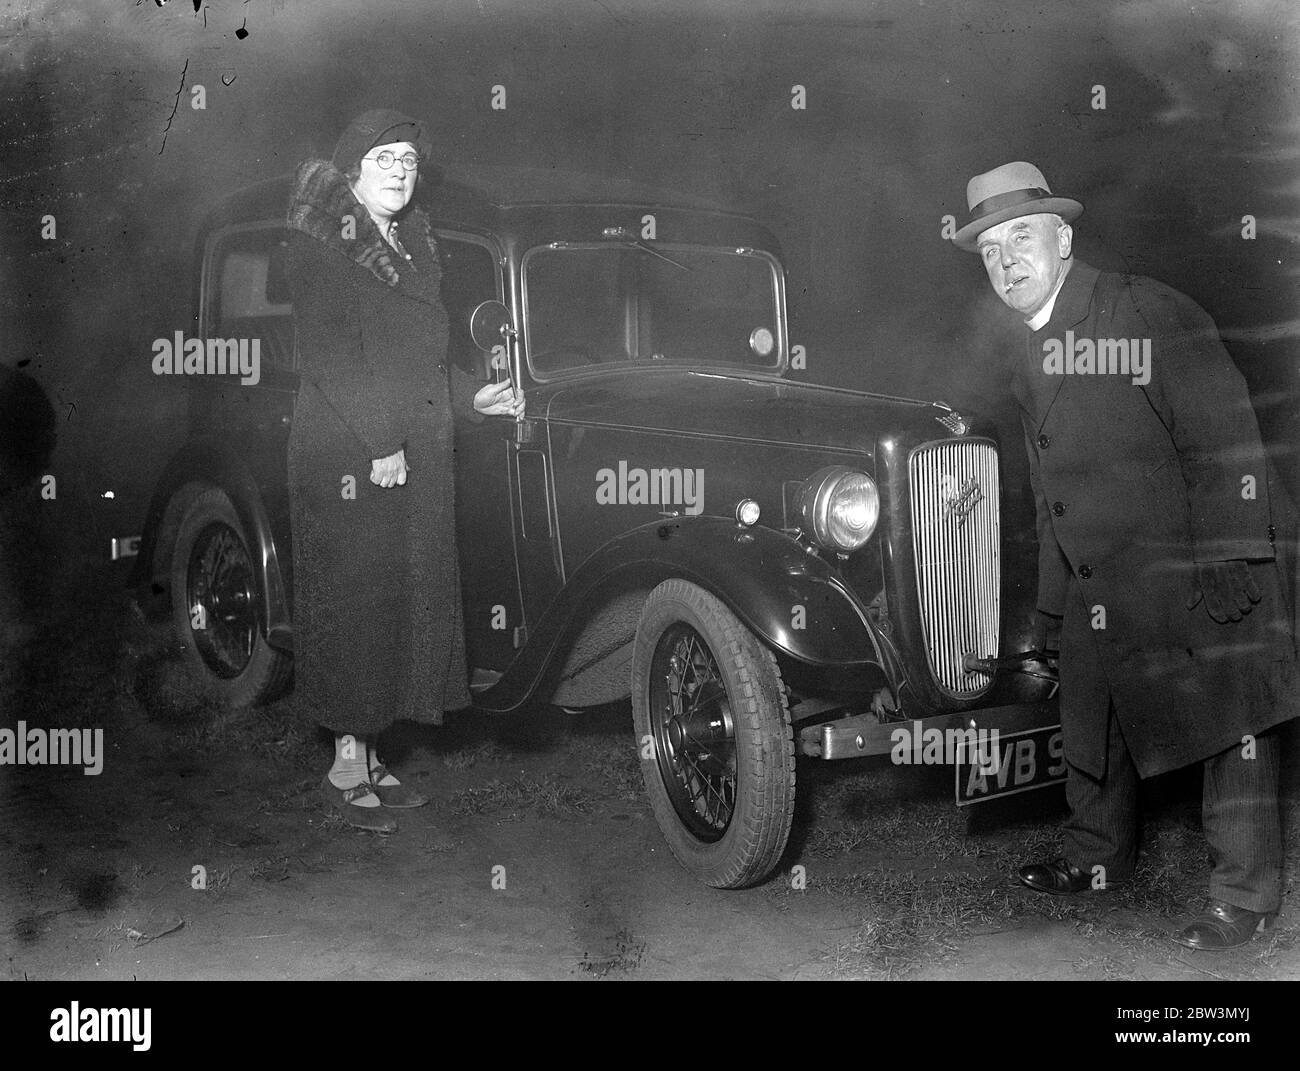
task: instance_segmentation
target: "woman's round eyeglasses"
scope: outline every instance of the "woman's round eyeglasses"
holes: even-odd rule
[[[389,150],[384,150],[372,157],[363,158],[372,160],[383,170],[391,169],[395,160],[400,159],[405,169],[409,171],[417,170],[420,162],[418,155],[413,152],[408,152],[399,157]]]

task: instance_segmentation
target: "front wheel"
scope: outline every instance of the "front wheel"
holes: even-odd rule
[[[289,681],[293,660],[269,646],[261,630],[261,592],[254,573],[244,529],[228,496],[218,488],[206,488],[189,501],[180,522],[172,558],[171,589],[174,628],[183,645],[187,664],[207,691],[228,707],[243,707],[269,701],[283,693]]]
[[[676,859],[705,884],[719,888],[741,888],[758,883],[772,872],[785,849],[792,821],[795,795],[795,763],[790,715],[780,671],[773,654],[715,596],[686,581],[671,578],[652,591],[642,611],[635,639],[632,675],[632,702],[643,776],[657,822]]]

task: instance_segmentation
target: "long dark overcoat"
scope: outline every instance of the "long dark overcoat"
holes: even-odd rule
[[[1038,609],[1063,616],[1060,656],[1061,712],[1066,760],[1095,777],[1105,774],[1105,728],[1111,701],[1138,771],[1144,778],[1203,759],[1300,713],[1290,564],[1279,553],[1294,524],[1270,472],[1244,379],[1232,363],[1209,316],[1189,298],[1152,279],[1103,272],[1076,261],[1042,330],[1027,333],[1026,350],[1012,367],[1012,390],[1022,410],[1037,510],[1040,553]],[[1188,610],[1197,563],[1245,558],[1264,599],[1238,622],[1215,623],[1203,602]],[[1052,371],[1053,340],[1078,358],[1100,340],[1128,340],[1141,357],[1145,339],[1150,341],[1150,382],[1130,363],[1130,374]]]
[[[455,533],[453,461],[453,407],[472,419],[473,380],[447,364],[447,319],[440,297],[440,259],[425,216],[413,207],[398,224],[398,235],[412,261],[404,262],[386,242],[337,169],[327,161],[307,161],[297,173],[288,217],[290,268],[301,378],[288,445],[293,553],[296,700],[307,715],[334,731],[372,736],[400,718],[439,723],[445,711],[469,704]],[[371,461],[391,455],[404,448],[409,471],[406,485],[384,489],[370,482]]]

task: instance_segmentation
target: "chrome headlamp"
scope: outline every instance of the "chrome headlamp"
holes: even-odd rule
[[[879,495],[875,481],[865,473],[842,466],[830,466],[817,471],[806,481],[801,508],[804,529],[821,547],[846,554],[856,550],[865,544],[875,530],[879,517]]]

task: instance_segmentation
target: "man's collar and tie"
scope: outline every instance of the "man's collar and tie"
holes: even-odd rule
[[[1047,301],[1039,311],[1024,321],[1030,330],[1036,332],[1049,322],[1058,296],[1070,272],[1069,265],[1065,270],[1058,279],[1056,286]]]

